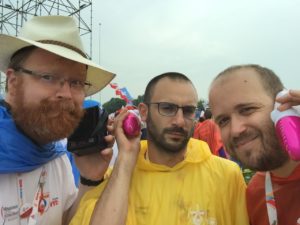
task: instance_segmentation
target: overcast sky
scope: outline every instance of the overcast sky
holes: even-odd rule
[[[142,94],[149,80],[156,75],[169,71],[174,71],[186,74],[196,86],[200,98],[207,99],[209,85],[213,78],[226,67],[237,64],[254,63],[271,68],[277,73],[288,88],[300,88],[300,1],[296,0],[253,0],[249,1],[237,0],[154,0],[150,1],[142,0],[98,0],[93,2],[93,59],[104,67],[118,74],[113,82],[118,83],[120,87],[126,87],[134,98]],[[101,93],[102,104],[115,96],[113,89],[106,87]]]
[[[192,80],[198,91],[199,98],[207,99],[209,86],[212,80],[219,72],[232,65],[254,63],[268,67],[278,74],[287,88],[300,88],[300,0],[294,0],[159,0],[93,0],[92,11],[92,56],[93,60],[105,68],[117,74],[116,78],[111,82],[117,83],[120,87],[126,87],[134,98],[143,94],[145,88],[150,79],[159,74],[171,71],[184,73]],[[113,89],[109,86],[101,91],[101,95],[92,97],[104,103],[116,96]],[[81,13],[90,13],[90,6]],[[77,6],[78,0],[72,0]],[[88,46],[89,41],[85,41]]]

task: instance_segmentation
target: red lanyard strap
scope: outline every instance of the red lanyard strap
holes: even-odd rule
[[[43,167],[39,178],[37,190],[34,196],[33,200],[32,205],[28,203],[24,203],[24,185],[22,177],[21,179],[21,174],[19,174],[17,179],[18,187],[19,198],[20,210],[20,218],[22,221],[22,225],[24,221],[22,220],[28,220],[28,225],[35,225],[37,221],[37,217],[39,205],[44,196],[43,195],[43,187],[46,181],[46,178],[47,174],[45,168]]]

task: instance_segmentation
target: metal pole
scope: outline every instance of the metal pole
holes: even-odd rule
[[[100,55],[101,57],[101,23],[99,23],[99,66],[101,61],[100,59],[101,59]]]
[[[99,65],[101,65],[101,56],[100,58],[101,54],[101,23],[99,23]],[[101,90],[99,93],[99,100],[101,105],[102,105],[101,96]]]

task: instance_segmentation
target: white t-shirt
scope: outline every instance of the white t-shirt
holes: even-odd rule
[[[20,225],[27,224],[28,218],[20,219],[21,206],[27,205],[28,206],[32,206],[34,202],[34,198],[38,190],[43,193],[43,197],[41,201],[39,201],[39,211],[37,214],[37,224],[50,225],[61,225],[63,213],[72,205],[76,198],[77,194],[77,190],[75,186],[70,163],[66,154],[49,162],[44,166],[30,172],[19,174],[0,174],[0,225]],[[40,180],[41,174],[45,181],[44,185],[40,185]],[[39,188],[41,186],[44,188]]]

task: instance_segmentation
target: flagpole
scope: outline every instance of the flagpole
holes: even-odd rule
[[[101,23],[99,23],[99,65],[101,65],[101,60],[100,62],[101,56],[100,58],[101,54],[100,56],[101,52]],[[99,99],[101,106],[103,104],[101,100],[101,90],[99,93]]]

